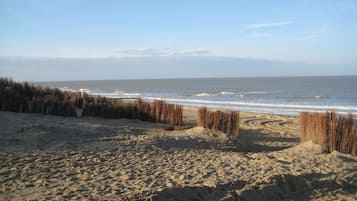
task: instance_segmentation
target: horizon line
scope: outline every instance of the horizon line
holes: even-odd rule
[[[95,81],[125,81],[146,80],[177,80],[198,79],[230,79],[245,78],[243,79],[250,78],[291,78],[312,77],[353,77],[357,76],[357,74],[349,75],[345,74],[341,74],[339,75],[294,75],[274,76],[244,76],[236,77],[238,76],[230,77],[188,77],[158,78],[138,78],[118,79],[111,79],[113,78],[107,79],[102,79],[76,80],[55,80],[31,81],[20,81],[23,82],[39,83],[50,82],[74,82]],[[6,77],[0,77],[1,78],[8,78]]]

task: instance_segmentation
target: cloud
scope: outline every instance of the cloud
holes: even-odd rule
[[[175,52],[174,55],[189,56],[207,55],[212,52],[210,51],[212,50],[204,49],[191,49],[187,50],[184,50]]]
[[[147,79],[160,78],[224,77],[241,77],[264,76],[285,76],[292,75],[296,76],[309,75],[322,75],[355,74],[357,73],[355,66],[331,65],[316,65],[294,62],[288,62],[249,58],[241,58],[206,56],[146,57],[100,58],[37,58],[15,57],[0,57],[0,77],[11,77],[16,80],[37,81],[83,80],[103,80],[126,79],[136,79],[143,78]]]
[[[124,55],[131,56],[162,56],[167,54],[167,51],[162,50],[158,49],[150,48],[138,48],[136,49],[127,49],[115,50],[117,51],[114,51],[120,55],[126,56]]]
[[[263,28],[276,27],[289,25],[293,23],[292,21],[281,21],[279,22],[274,22],[266,23],[262,23],[250,24],[245,27],[247,29],[254,29]]]
[[[154,78],[201,77],[221,77],[261,75],[267,72],[262,67],[281,65],[279,62],[256,59],[204,56],[177,56],[173,57],[169,56],[165,57],[163,56],[151,57],[133,57],[111,58],[37,58],[15,57],[0,57],[0,77],[11,77],[17,80],[37,81],[56,80],[95,80],[118,79]],[[196,54],[202,52],[194,50],[180,53],[184,54]],[[269,72],[273,72],[270,68]]]
[[[114,52],[118,54],[118,56],[123,56],[123,57],[127,56],[132,57],[153,56],[200,56],[207,55],[212,52],[210,51],[212,50],[204,49],[183,49],[179,50],[177,49],[163,48],[159,49],[153,48],[138,48],[134,49],[125,49],[117,50]]]

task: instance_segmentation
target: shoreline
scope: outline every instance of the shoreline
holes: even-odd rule
[[[233,101],[222,100],[218,101],[211,100],[193,99],[180,99],[169,97],[130,97],[114,95],[110,95],[110,93],[93,93],[89,92],[88,94],[92,96],[100,96],[112,99],[123,100],[130,100],[141,99],[145,101],[151,102],[157,100],[161,100],[173,104],[181,105],[185,107],[206,107],[213,110],[226,110],[260,114],[277,115],[294,117],[298,117],[301,112],[310,112],[323,113],[329,111],[336,111],[338,114],[343,115],[353,114],[353,115],[357,116],[357,106],[349,105],[329,105],[323,104],[319,105],[313,104],[295,104],[279,102],[270,103],[268,102],[255,102]],[[76,90],[74,91],[78,92],[81,90]],[[263,107],[265,106],[271,106],[269,107]]]
[[[84,90],[96,95],[102,95],[115,98],[122,97],[138,98],[140,97],[144,100],[161,99],[175,104],[186,105],[206,106],[212,108],[250,112],[273,114],[284,114],[297,116],[299,112],[323,112],[333,110],[341,114],[353,113],[357,115],[357,107],[351,86],[347,85],[346,81],[353,83],[356,81],[355,76],[350,76],[344,79],[340,77],[333,78],[329,77],[325,79],[303,78],[274,78],[266,80],[257,78],[251,78],[243,80],[238,78],[228,79],[208,79],[203,81],[194,79],[190,80],[163,80],[121,80],[99,81],[56,82],[44,82],[41,86],[50,86],[70,90]],[[175,86],[182,86],[180,89]],[[315,87],[309,88],[310,85]]]

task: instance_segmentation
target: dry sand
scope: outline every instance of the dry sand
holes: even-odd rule
[[[0,200],[357,200],[357,157],[336,152],[329,154],[322,152],[321,147],[310,142],[299,145],[298,134],[298,126],[296,118],[247,113],[241,114],[241,134],[235,138],[216,131],[196,127],[191,129],[178,131],[166,131],[167,125],[125,119],[115,120],[96,118],[68,118],[35,114],[25,114],[0,112]],[[193,123],[195,109],[186,107],[184,115],[187,123]]]

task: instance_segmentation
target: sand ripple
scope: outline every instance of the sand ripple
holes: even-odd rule
[[[131,120],[110,120],[91,118],[80,118],[82,119],[8,113],[0,113],[1,136],[0,169],[0,200],[170,200],[357,200],[357,158],[352,156],[336,152],[329,154],[324,153],[320,147],[310,142],[296,146],[298,142],[294,126],[285,132],[280,131],[278,126],[290,128],[291,124],[296,124],[296,120],[261,117],[247,117],[243,122],[248,122],[238,138],[232,138],[222,133],[200,128],[178,131],[165,131],[166,125],[154,124]]]

